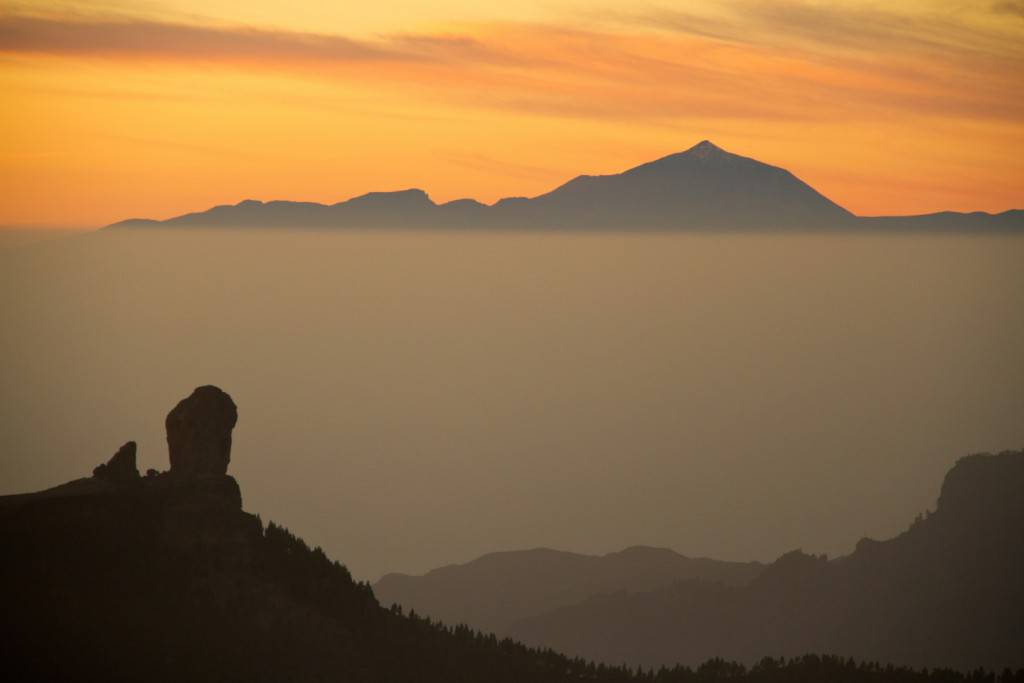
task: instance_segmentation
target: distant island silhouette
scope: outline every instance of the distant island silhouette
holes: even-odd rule
[[[605,577],[583,591],[608,587],[640,564],[655,583],[664,583],[664,569],[695,576],[649,592],[600,594],[511,627],[528,641],[553,641],[570,656],[456,623],[445,624],[398,605],[382,607],[368,584],[354,581],[346,568],[281,527],[242,510],[240,485],[227,473],[238,410],[230,395],[215,386],[202,386],[180,401],[166,418],[170,470],[137,472],[135,443],[129,441],[89,476],[41,492],[0,497],[0,586],[4,599],[0,652],[6,677],[18,681],[413,681],[710,683],[716,681],[806,682],[813,681],[952,683],[1022,683],[1024,668],[991,673],[977,667],[1022,666],[1023,610],[1024,451],[961,458],[946,478],[936,511],[891,542],[862,541],[854,555],[832,561],[794,551],[768,566],[699,562],[642,548],[594,563],[578,556],[568,562],[585,585],[590,565]],[[698,667],[674,665],[656,670],[591,660],[650,660],[706,658]],[[479,564],[455,579],[469,595],[479,590]],[[533,579],[541,582],[551,562],[520,555]],[[756,662],[722,660],[722,655]]]
[[[531,198],[515,197],[502,199],[490,206],[468,198],[436,205],[422,189],[370,193],[331,205],[309,202],[247,200],[165,220],[129,219],[106,227],[115,229],[157,227],[255,228],[404,228],[479,229],[483,228],[595,230],[857,230],[982,231],[1015,232],[1024,230],[1024,210],[1011,210],[997,214],[945,212],[913,216],[858,217],[821,194],[787,170],[726,151],[706,140],[688,149],[613,175],[581,175],[545,194]]]

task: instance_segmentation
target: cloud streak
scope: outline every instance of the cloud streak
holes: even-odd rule
[[[1006,14],[1012,14],[1024,19],[1024,0],[1002,0],[1002,1],[994,3],[992,7],[995,12]]]
[[[366,62],[414,62],[511,64],[525,61],[511,52],[499,53],[469,35],[396,34],[373,40],[359,40],[345,36],[273,30],[240,26],[203,25],[125,18],[110,20],[91,20],[11,15],[0,17],[0,53],[186,61],[241,62],[285,66],[344,64]]]
[[[992,13],[1019,13],[1024,10],[1024,2],[997,2],[990,10],[969,14],[918,7],[916,11],[885,9],[875,6],[809,3],[803,0],[749,1],[722,0],[714,5],[718,10],[712,14],[701,14],[673,9],[657,8],[637,13],[610,13],[604,16],[615,23],[631,24],[725,40],[736,43],[791,49],[812,48],[825,53],[847,50],[862,54],[881,52],[882,56],[912,52],[944,57],[972,55],[1003,55],[1021,57],[1024,53],[1019,30],[1009,29],[996,21],[977,22]]]
[[[702,16],[662,10],[612,19],[619,29],[591,30],[509,23],[472,26],[462,33],[389,35],[373,40],[232,26],[209,26],[139,20],[87,21],[21,16],[0,17],[0,52],[15,55],[38,54],[131,61],[208,62],[278,70],[300,69],[319,77],[400,89],[429,100],[558,117],[662,121],[683,117],[806,119],[824,116],[848,118],[896,110],[925,115],[939,110],[957,115],[1008,120],[1024,119],[1024,105],[1010,94],[1023,65],[1020,48],[1001,33],[956,24],[950,18],[901,16],[862,8],[826,8],[799,2],[743,4],[741,22],[728,15]]]
[[[293,33],[249,28],[199,26],[140,20],[106,21],[71,21],[58,19],[20,16],[0,17],[0,51],[11,53],[33,53],[76,56],[145,57],[169,59],[262,61],[283,60],[291,62],[356,61],[409,59],[410,56],[383,47],[339,36]]]

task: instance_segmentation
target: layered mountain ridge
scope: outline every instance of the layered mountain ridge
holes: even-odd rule
[[[886,541],[862,539],[852,554],[831,560],[795,549],[768,565],[709,565],[685,577],[678,554],[672,570],[658,573],[645,566],[606,580],[601,558],[573,557],[575,574],[562,585],[542,559],[524,562],[534,551],[490,555],[468,564],[439,569],[420,577],[384,577],[375,588],[379,596],[430,615],[484,625],[523,642],[609,663],[654,667],[679,663],[693,665],[714,656],[753,664],[767,651],[791,657],[807,651],[837,652],[863,660],[969,669],[977,666],[1024,667],[1024,623],[1017,617],[1024,609],[1024,495],[1024,451],[1008,451],[996,455],[980,454],[961,458],[945,477],[935,511],[918,517],[906,532]]]
[[[448,623],[465,623],[500,634],[507,634],[518,621],[550,610],[575,604],[597,594],[625,591],[641,591],[667,587],[680,580],[700,579],[740,586],[756,577],[765,567],[759,563],[728,562],[702,558],[690,558],[664,548],[635,546],[599,557],[543,548],[492,553],[467,563],[435,569],[423,576],[387,574],[374,585],[374,592],[384,604],[397,603]]]
[[[465,198],[437,205],[422,189],[370,193],[330,205],[308,202],[246,200],[164,220],[132,219],[109,226],[115,228],[173,227],[300,228],[372,228],[634,230],[829,230],[839,229],[1016,231],[1024,228],[1024,211],[1014,210],[998,214],[945,212],[921,216],[857,217],[784,169],[726,151],[705,140],[688,149],[613,175],[580,175],[549,192],[532,198],[520,197],[505,198],[490,206]]]

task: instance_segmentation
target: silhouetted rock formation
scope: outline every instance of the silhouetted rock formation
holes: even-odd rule
[[[690,149],[616,174],[601,176],[582,175],[545,194],[531,198],[505,198],[488,207],[469,198],[436,205],[422,189],[371,193],[331,205],[306,202],[245,200],[235,205],[223,205],[161,221],[133,219],[110,225],[117,228],[174,227],[385,228],[485,228],[602,230],[814,230],[857,229],[865,230],[1024,231],[1024,211],[1014,210],[998,214],[945,212],[921,216],[857,217],[816,191],[787,170],[725,151],[705,139]]]
[[[107,463],[98,465],[93,471],[93,476],[98,479],[109,481],[115,483],[128,483],[138,480],[140,476],[136,464],[136,445],[135,441],[129,441],[116,452]]]
[[[198,388],[171,411],[166,420],[171,470],[162,474],[150,468],[145,478],[140,477],[136,465],[136,442],[128,441],[108,462],[95,468],[92,477],[79,479],[41,492],[0,497],[0,505],[12,508],[53,500],[54,509],[75,510],[81,520],[65,522],[68,529],[94,523],[97,515],[103,516],[114,510],[132,509],[142,519],[148,520],[148,532],[160,538],[163,547],[191,555],[201,546],[216,550],[223,562],[233,562],[252,555],[252,537],[257,525],[253,516],[241,513],[242,503],[240,488],[234,478],[226,474],[231,442],[231,431],[237,420],[237,411],[231,397],[217,387],[205,386]],[[91,532],[85,528],[79,529],[87,537]]]
[[[170,473],[177,476],[216,475],[226,475],[231,449],[231,433],[237,421],[237,408],[229,395],[215,386],[203,386],[194,390],[192,394],[178,403],[165,420],[170,462]]]
[[[219,615],[206,625],[203,603],[221,604],[232,597],[234,582],[257,562],[264,533],[258,518],[242,511],[239,485],[226,471],[237,412],[231,398],[217,387],[201,387],[171,410],[167,423],[172,472],[138,475],[135,442],[129,441],[91,476],[33,494],[0,497],[0,543],[18,559],[0,568],[0,587],[18,586],[18,594],[3,602],[11,607],[3,632],[5,672],[16,680],[168,680],[204,677],[197,665],[217,667],[212,654],[232,638],[211,625],[224,624]],[[210,660],[198,659],[201,648],[210,647]],[[166,667],[180,657],[189,662],[183,671],[180,663]],[[210,675],[210,679],[225,678],[226,670]]]

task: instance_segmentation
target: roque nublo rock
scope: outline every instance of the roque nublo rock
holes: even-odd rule
[[[237,421],[237,408],[232,398],[218,387],[209,385],[199,387],[189,396],[178,403],[168,414],[165,422],[170,461],[171,475],[182,476],[225,475],[229,464],[232,439],[231,433]]]

